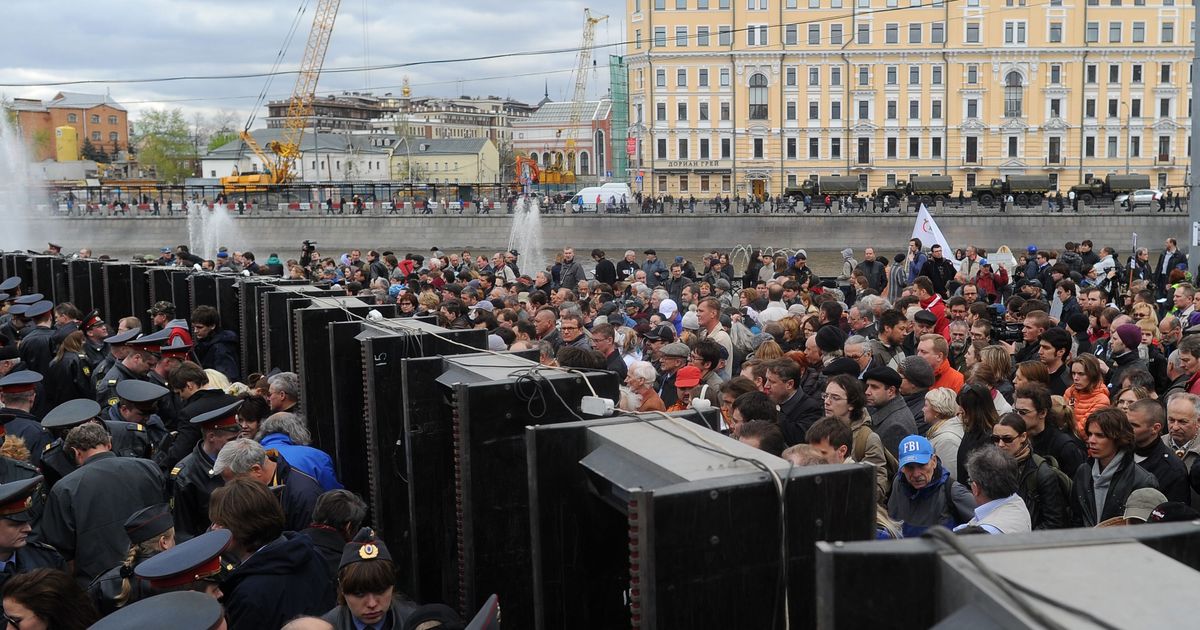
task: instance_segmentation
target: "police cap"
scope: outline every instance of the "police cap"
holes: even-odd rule
[[[7,278],[2,282],[0,282],[0,291],[10,293],[15,289],[19,287],[22,282],[22,278],[18,276],[13,276],[8,278]]]
[[[44,299],[44,295],[40,293],[30,293],[32,294],[22,295],[14,301],[18,304],[31,305]]]
[[[339,571],[347,565],[362,561],[391,560],[391,556],[384,542],[376,537],[374,531],[368,527],[363,527],[353,539],[345,545],[338,569]]]
[[[225,427],[234,427],[239,426],[237,414],[237,411],[243,403],[243,399],[236,399],[234,402],[195,416],[190,419],[190,424],[200,426],[204,429],[217,429]]]
[[[132,329],[112,335],[103,340],[110,345],[122,345],[138,337],[140,333],[140,328],[132,328]]]
[[[53,302],[46,300],[41,300],[27,307],[25,313],[25,317],[31,319],[40,317],[50,312],[54,306]]]
[[[38,372],[31,370],[21,370],[12,372],[0,379],[0,392],[11,394],[36,390],[36,384],[43,380],[43,376]]]
[[[220,574],[223,568],[221,553],[225,551],[232,539],[232,533],[225,529],[217,529],[205,533],[175,546],[144,561],[135,568],[135,575],[142,579],[149,581],[152,588],[163,589],[184,586]]]
[[[151,382],[133,379],[126,379],[117,384],[115,390],[116,394],[123,402],[130,403],[136,406],[149,406],[157,400],[170,393],[166,388]]]
[[[32,497],[37,487],[42,481],[43,477],[39,475],[31,478],[0,484],[0,518],[18,522],[28,522],[32,517],[28,511],[32,504]]]
[[[193,591],[180,591],[166,593],[143,599],[120,609],[90,626],[90,630],[158,630],[162,628],[170,628],[174,630],[211,630],[218,625],[224,614],[221,604],[213,597],[207,594]]]
[[[138,544],[152,539],[162,534],[175,525],[167,503],[161,503],[147,507],[136,512],[125,521],[124,526],[125,531],[132,544]]]
[[[190,358],[190,352],[194,345],[186,342],[182,336],[176,336],[167,343],[159,347],[162,358],[173,358],[182,360],[186,360]]]
[[[83,321],[82,330],[86,332],[97,326],[104,325],[105,323],[98,310],[91,310],[85,317]]]
[[[90,399],[75,399],[60,404],[49,412],[42,418],[42,426],[47,429],[68,428],[82,424],[99,416],[101,409],[99,403]]]
[[[14,304],[8,308],[8,314],[18,317],[25,317],[25,313],[28,307],[27,305],[21,304]]]

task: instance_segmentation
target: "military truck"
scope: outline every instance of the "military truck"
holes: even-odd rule
[[[991,180],[989,184],[977,186],[970,188],[971,199],[978,202],[982,206],[995,206],[1003,196],[1011,195],[1015,206],[1037,206],[1042,204],[1046,195],[1052,188],[1050,178],[1045,175],[1010,175],[1004,180],[996,178]]]
[[[1075,197],[1082,203],[1089,206],[1098,200],[1102,202],[1112,203],[1117,196],[1123,194],[1129,194],[1136,190],[1151,188],[1149,175],[1131,174],[1122,175],[1114,174],[1109,174],[1103,180],[1093,179],[1088,182],[1071,187],[1070,191],[1075,193]]]
[[[850,177],[830,175],[821,177],[818,181],[809,179],[802,181],[797,187],[789,187],[784,190],[784,196],[802,199],[806,196],[812,197],[814,200],[823,198],[826,194],[835,197],[859,194],[859,183],[857,177]]]
[[[948,201],[953,192],[953,177],[943,175],[929,176],[916,175],[909,181],[897,180],[895,185],[878,188],[876,194],[887,207],[894,206],[901,198],[908,198],[914,203],[922,203],[931,208],[935,203]]]

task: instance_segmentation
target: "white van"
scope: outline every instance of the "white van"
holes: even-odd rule
[[[633,203],[633,198],[627,184],[606,184],[599,187],[588,187],[581,190],[570,200],[569,205],[571,212],[597,212],[597,198],[598,196],[606,209],[611,201],[614,208],[619,207],[622,195],[625,195],[627,205]]]

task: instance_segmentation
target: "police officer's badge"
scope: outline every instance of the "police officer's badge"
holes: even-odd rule
[[[379,553],[379,549],[376,545],[367,543],[363,545],[359,552],[360,559],[369,560],[376,558]]]

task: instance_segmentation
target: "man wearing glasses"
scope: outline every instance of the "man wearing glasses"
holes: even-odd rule
[[[1030,383],[1018,388],[1014,394],[1013,412],[1018,413],[1025,421],[1033,452],[1046,459],[1053,459],[1060,470],[1070,476],[1086,461],[1084,446],[1080,440],[1073,435],[1062,431],[1057,427],[1046,422],[1047,415],[1051,408],[1051,395],[1049,389],[1041,383]]]
[[[591,341],[585,333],[583,327],[583,319],[581,314],[576,311],[566,311],[560,315],[559,330],[562,340],[562,346],[569,346],[581,348],[589,350],[593,348]]]

